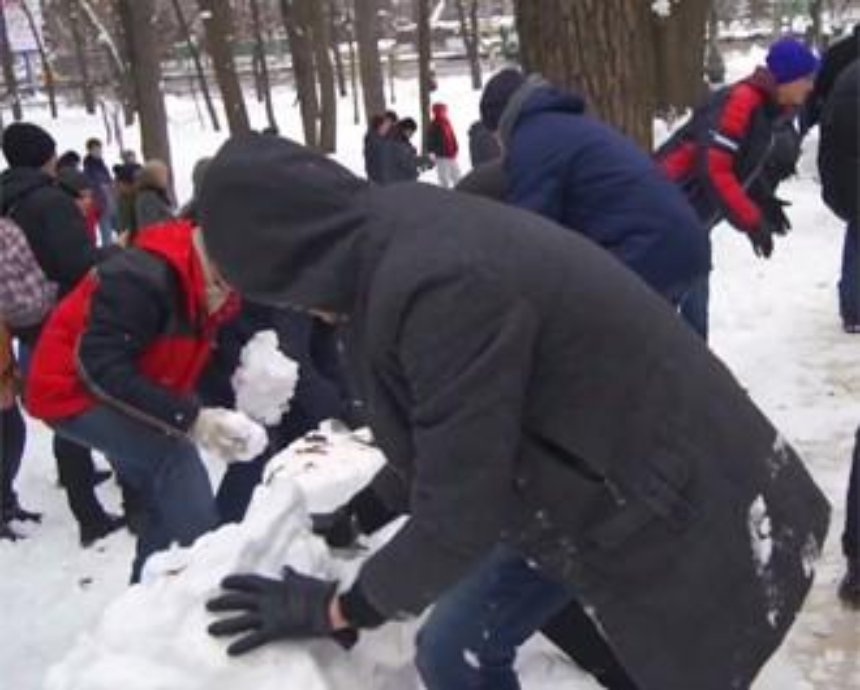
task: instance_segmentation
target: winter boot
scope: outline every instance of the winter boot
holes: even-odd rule
[[[5,507],[3,518],[4,522],[18,521],[27,522],[41,523],[43,514],[25,509],[19,503],[16,495],[14,495],[8,502],[8,506],[3,506]]]
[[[91,524],[82,525],[80,529],[80,543],[83,548],[87,548],[93,545],[97,541],[124,527],[126,522],[124,517],[105,513],[104,517],[98,521]]]
[[[847,560],[847,571],[840,585],[838,593],[840,599],[845,607],[851,609],[860,611],[860,558],[856,558]]]
[[[7,540],[13,542],[23,538],[4,520],[0,520],[0,541]]]

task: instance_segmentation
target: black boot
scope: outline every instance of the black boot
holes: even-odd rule
[[[80,543],[83,548],[87,548],[99,540],[124,527],[126,522],[124,517],[105,513],[104,517],[98,521],[90,524],[81,525],[80,530]]]
[[[22,536],[15,531],[5,520],[0,520],[0,541],[6,540],[14,542],[22,538]]]
[[[18,501],[17,497],[14,493],[12,498],[7,501],[7,505],[4,506],[3,518],[4,522],[20,521],[27,522],[41,523],[42,519],[42,514],[37,512],[30,511],[23,508]]]
[[[838,594],[840,599],[845,607],[854,610],[860,611],[860,558],[847,559],[847,571],[839,587]]]

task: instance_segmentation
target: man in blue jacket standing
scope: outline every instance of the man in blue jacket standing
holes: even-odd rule
[[[536,74],[528,78],[516,69],[506,69],[495,76],[486,87],[480,106],[483,124],[498,136],[503,146],[508,202],[538,213],[583,234],[610,252],[673,304],[678,304],[695,279],[710,271],[710,243],[688,201],[633,141],[587,114],[585,100],[578,95],[557,90]]]

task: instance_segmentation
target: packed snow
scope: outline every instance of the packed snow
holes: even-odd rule
[[[240,364],[232,378],[232,383],[236,397],[237,408],[259,423],[269,426],[277,425],[283,416],[287,412],[297,384],[299,373],[298,365],[280,350],[277,333],[271,329],[256,334],[244,347],[241,354]]]
[[[127,581],[134,543],[125,532],[82,551],[61,490],[56,487],[49,432],[31,423],[27,454],[16,486],[25,506],[46,511],[42,526],[24,526],[31,538],[16,544],[0,542],[0,597],[5,611],[0,626],[0,686],[9,688],[154,690],[205,687],[209,690],[243,687],[336,690],[419,690],[410,661],[415,625],[392,625],[367,636],[349,656],[330,643],[279,644],[238,661],[225,656],[223,642],[208,638],[204,631],[208,618],[202,606],[223,574],[250,566],[274,574],[287,561],[313,572],[334,572],[346,581],[358,563],[332,558],[308,532],[305,511],[332,509],[366,480],[380,460],[365,438],[339,433],[333,424],[273,461],[247,522],[205,536],[190,550],[173,550],[150,561],[143,585],[129,590]],[[860,419],[860,372],[857,337],[841,333],[835,293],[844,227],[822,205],[814,166],[816,137],[809,138],[799,176],[782,187],[795,228],[787,239],[779,238],[771,261],[755,259],[745,238],[727,227],[716,228],[712,302],[712,346],[805,460],[834,505],[833,525],[807,606],[791,635],[754,686],[754,690],[853,690],[860,686],[860,618],[839,608],[834,592],[843,567],[839,544],[854,431]],[[190,194],[190,171],[197,157],[211,154],[225,136],[204,129],[191,100],[168,96],[177,187],[183,199]],[[524,690],[596,688],[545,643],[535,639],[520,659]],[[434,99],[450,103],[455,127],[462,140],[477,114],[477,97],[465,76],[442,79]],[[69,107],[58,124],[41,111],[32,118],[57,133],[60,147],[81,146],[87,137],[100,134],[101,121]],[[363,126],[347,122],[352,104],[343,99],[337,159],[360,173]],[[282,132],[299,138],[301,129],[291,89],[279,88],[275,92]],[[397,107],[403,115],[416,115],[417,89],[413,83],[397,80]],[[730,79],[740,77],[761,59],[761,50],[730,59]],[[117,488],[109,484],[99,491],[110,506],[118,504]],[[263,107],[249,100],[255,125],[264,124]],[[119,153],[115,142],[106,151],[110,159]],[[808,562],[812,563],[818,545],[810,544]],[[211,467],[215,479],[223,467]]]
[[[243,462],[252,460],[260,455],[265,449],[268,443],[267,435],[263,427],[244,412],[231,410],[219,410],[221,417],[220,421],[230,429],[230,436],[238,442],[234,446],[239,450],[229,455],[220,455],[215,448],[207,447],[204,451],[216,459],[227,463],[236,461]]]

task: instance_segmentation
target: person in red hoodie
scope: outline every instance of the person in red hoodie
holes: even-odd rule
[[[61,302],[45,326],[34,353],[26,390],[27,409],[34,417],[44,420],[60,434],[106,454],[120,478],[141,496],[143,518],[131,580],[138,581],[145,558],[175,541],[187,545],[217,524],[212,488],[198,451],[198,445],[224,458],[241,456],[246,439],[236,431],[230,411],[202,408],[193,394],[199,377],[210,356],[212,342],[220,325],[237,313],[238,299],[209,263],[198,228],[188,221],[176,221],[149,229],[132,248],[118,253],[98,266]]]
[[[440,103],[435,103],[432,108],[433,118],[427,133],[427,146],[428,152],[436,166],[440,185],[445,188],[453,188],[460,180],[461,174],[457,160],[459,149],[457,138],[449,118],[447,105]]]

